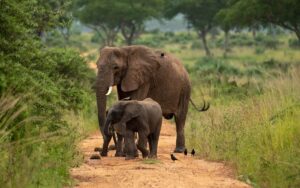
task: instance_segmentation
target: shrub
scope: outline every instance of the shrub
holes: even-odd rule
[[[95,33],[91,38],[91,42],[94,43],[99,44],[103,41],[102,40],[99,34],[97,33]]]
[[[35,1],[22,1],[18,2],[10,1],[1,1],[0,51],[0,153],[2,157],[0,163],[0,186],[5,187],[61,187],[70,185],[69,169],[74,163],[78,155],[76,149],[76,142],[80,135],[77,117],[87,113],[91,117],[92,97],[90,87],[93,80],[94,74],[77,52],[63,48],[53,48],[37,34],[38,21],[43,21],[45,31],[52,35],[50,44],[57,45],[55,40],[56,32],[50,29],[58,27],[59,22],[57,14],[44,3],[39,3]],[[54,16],[45,20],[39,20],[37,16],[43,8],[47,8],[47,16]],[[72,121],[65,119],[70,112],[75,113]],[[75,120],[76,126],[71,122]]]
[[[255,50],[255,54],[263,54],[265,51],[266,50],[262,47],[256,47]]]
[[[288,42],[290,48],[300,48],[300,41],[297,39],[289,39]]]
[[[60,187],[63,185],[72,185],[68,179],[69,173],[68,168],[76,164],[79,160],[76,148],[78,141],[81,136],[78,130],[80,127],[73,126],[73,124],[64,122],[51,122],[44,116],[32,116],[28,107],[35,101],[30,102],[22,97],[15,97],[6,93],[1,96],[0,101],[0,154],[2,157],[0,163],[0,184],[5,187],[34,187],[38,186],[45,187]],[[74,115],[74,120],[77,119]],[[54,124],[56,128],[53,129]]]
[[[243,34],[231,34],[229,37],[229,46],[253,46],[255,42],[254,41],[252,38],[247,35]],[[217,46],[215,47],[223,48],[224,46],[224,36],[223,36],[217,40],[215,45]]]
[[[196,38],[192,37],[194,36],[188,33],[180,33],[176,34],[173,38],[172,36],[172,42],[182,44],[187,44],[195,39]]]
[[[300,78],[299,71],[265,84],[266,91],[263,95],[257,96],[253,96],[247,100],[241,101],[226,101],[212,105],[213,107],[205,115],[197,113],[192,107],[188,120],[186,130],[187,142],[188,148],[195,148],[198,152],[200,156],[215,160],[226,161],[237,168],[238,177],[256,187],[299,187],[300,183],[300,162],[299,158],[300,152],[300,141],[299,137],[300,131],[299,121],[300,113],[300,95],[299,84]]]
[[[281,43],[274,37],[269,36],[265,36],[260,34],[261,35],[257,35],[255,38],[256,44],[259,46],[263,46],[267,48],[276,49]]]
[[[191,45],[191,49],[201,49],[202,47],[202,42],[201,44],[199,40],[194,40],[196,41],[193,41]]]
[[[151,35],[147,37],[143,38],[139,38],[134,42],[135,44],[144,45],[156,48],[156,47],[160,47],[164,46],[165,41],[168,40],[164,35],[160,33],[160,34],[155,35]]]

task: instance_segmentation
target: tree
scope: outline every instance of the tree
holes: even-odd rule
[[[96,32],[104,43],[103,45],[113,46],[116,36],[120,29],[120,23],[119,16],[117,13],[116,5],[115,1],[103,0],[88,0],[90,1],[82,0],[76,0],[74,7],[74,14],[81,22],[85,24]]]
[[[234,24],[241,27],[246,26],[255,26],[259,25],[273,24],[284,28],[293,31],[296,35],[300,42],[300,0],[276,0],[272,1],[268,0],[253,0],[249,1],[241,0],[233,0],[229,2],[229,7],[223,10],[222,11],[224,16],[224,20],[225,20]]]
[[[144,28],[143,24],[145,20],[153,18],[157,18],[160,14],[160,12],[163,8],[163,0],[150,0],[152,1],[144,0],[137,1],[127,0],[120,1],[102,0],[77,0],[75,8],[75,16],[77,16],[81,22],[87,25],[96,31],[104,42],[104,45],[114,46],[113,45],[118,32],[120,31],[125,40],[128,45],[132,44],[133,40],[137,38],[143,30]]]
[[[191,0],[173,1],[169,0],[171,1],[167,1],[166,6],[167,11],[166,16],[170,18],[174,16],[179,13],[182,13],[188,21],[193,27],[196,31],[203,44],[207,56],[211,56],[211,53],[207,44],[206,36],[210,29],[216,25],[215,19],[214,18],[215,16],[223,6],[222,0]]]
[[[32,8],[32,10],[28,10],[34,14],[32,18],[35,23],[35,32],[37,36],[42,37],[44,33],[50,30],[58,27],[65,28],[66,23],[70,22],[71,18],[72,17],[66,13],[70,11],[71,0],[37,0]]]
[[[121,23],[121,27],[120,25],[122,35],[124,38],[127,45],[131,45],[136,38],[144,31],[144,21],[153,18],[158,18],[161,16],[161,12],[163,9],[164,1],[162,0],[140,0],[133,3],[133,1],[131,0],[124,0],[119,2],[120,9],[120,13],[122,16]]]
[[[226,56],[229,51],[230,51],[229,42],[229,37],[230,31],[234,26],[231,22],[230,20],[226,20],[226,15],[225,11],[222,11],[227,9],[229,5],[229,1],[227,0],[223,0],[222,3],[222,7],[220,11],[215,15],[215,19],[218,24],[218,25],[224,32],[224,55]]]

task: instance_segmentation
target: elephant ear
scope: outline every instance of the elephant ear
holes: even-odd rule
[[[123,116],[121,121],[122,123],[130,121],[130,120],[139,116],[142,109],[141,105],[136,101],[134,100],[132,101],[125,102],[127,103],[125,107]]]
[[[154,51],[148,48],[141,46],[137,46],[133,47],[129,47],[127,69],[126,73],[123,79],[122,78],[121,87],[122,91],[126,92],[135,90],[145,83],[147,83],[154,75],[160,66],[160,63],[159,58],[155,53]]]

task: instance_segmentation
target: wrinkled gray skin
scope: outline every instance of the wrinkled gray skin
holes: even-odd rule
[[[160,105],[156,102],[150,98],[146,98],[145,100],[141,101],[132,100],[130,101],[120,101],[113,105],[109,110],[105,124],[104,129],[104,133],[107,135],[111,135],[111,131],[112,127],[117,133],[125,138],[126,160],[135,158],[137,152],[136,147],[142,152],[143,158],[148,157],[153,158],[157,158],[157,149],[159,137],[162,121],[162,111]],[[118,137],[117,151],[118,155],[122,155],[122,140]],[[136,146],[135,144],[134,133],[136,132],[138,133],[138,141]],[[149,144],[150,154],[147,148],[147,141]]]
[[[163,115],[166,119],[170,119],[174,116],[175,118],[177,135],[175,152],[183,152],[185,148],[185,144],[184,129],[190,96],[191,86],[188,76],[188,74],[182,64],[170,54],[161,51],[157,51],[143,46],[127,46],[125,47],[106,47],[100,50],[100,55],[101,55],[97,62],[98,72],[97,78],[94,87],[96,91],[99,126],[104,139],[103,148],[101,155],[103,156],[107,156],[108,145],[111,139],[111,135],[105,135],[104,132],[105,114],[106,108],[106,94],[110,86],[117,86],[118,98],[120,100],[129,96],[133,100],[142,100],[149,97],[158,102],[162,109]]]

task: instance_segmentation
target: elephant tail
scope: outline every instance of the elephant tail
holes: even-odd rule
[[[200,112],[207,111],[209,109],[210,105],[208,102],[207,104],[203,98],[203,101],[204,105],[203,106],[201,109],[196,106],[194,102],[193,102],[191,98],[189,99],[192,105],[196,110]]]

